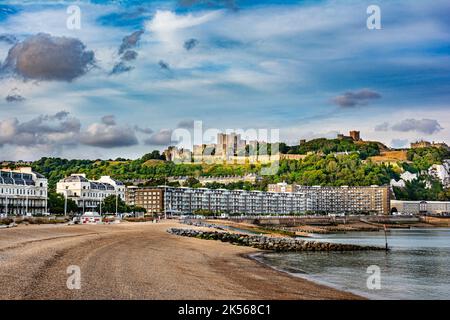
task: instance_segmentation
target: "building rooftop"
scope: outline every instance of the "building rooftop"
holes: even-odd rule
[[[72,174],[72,175],[67,177],[63,179],[62,178],[62,182],[89,182],[89,181],[85,176],[84,174]]]
[[[35,183],[33,179],[33,175],[30,173],[24,173],[15,171],[7,170],[0,170],[0,184],[22,185],[35,185]]]

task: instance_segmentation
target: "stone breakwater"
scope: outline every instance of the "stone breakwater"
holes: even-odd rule
[[[215,224],[208,223],[196,221],[186,220],[181,220],[180,223],[193,226],[201,227],[214,228],[220,230],[226,230],[223,226]]]
[[[284,237],[272,237],[260,235],[249,235],[233,233],[213,231],[206,231],[189,229],[171,228],[166,232],[180,236],[193,237],[201,239],[212,240],[219,240],[223,242],[228,242],[237,245],[247,246],[264,250],[283,251],[338,251],[352,251],[375,250],[385,250],[385,248],[373,246],[366,246],[347,244],[330,243],[326,242],[313,241]]]

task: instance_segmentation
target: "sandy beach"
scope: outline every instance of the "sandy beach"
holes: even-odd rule
[[[164,221],[157,224],[149,223],[126,223],[114,225],[91,225],[87,226],[69,225],[32,225],[0,230],[0,296],[4,299],[359,299],[359,297],[347,292],[343,292],[277,271],[246,257],[258,251],[252,248],[235,246],[227,243],[175,236],[166,232],[167,228],[181,226],[175,221]],[[67,268],[72,265],[80,266],[81,272],[81,290],[68,290],[66,283],[68,277]]]

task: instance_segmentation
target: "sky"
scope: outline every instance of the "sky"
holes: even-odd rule
[[[388,1],[274,1],[204,0],[145,1],[133,0],[27,1],[5,0],[0,2],[0,160],[34,160],[45,156],[83,159],[136,158],[155,149],[161,150],[173,143],[172,134],[178,130],[191,130],[194,121],[201,121],[203,129],[228,130],[279,130],[279,140],[297,145],[299,139],[330,138],[350,130],[360,130],[362,139],[379,141],[397,149],[419,139],[450,142],[450,2],[446,0]],[[375,3],[380,9],[381,29],[367,29],[367,8]]]

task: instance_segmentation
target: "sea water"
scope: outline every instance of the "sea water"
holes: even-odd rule
[[[387,239],[390,251],[320,252],[278,253],[268,253],[257,257],[263,262],[276,268],[310,280],[343,290],[348,291],[373,299],[450,299],[450,228],[437,228],[433,229],[416,229],[388,230]],[[340,234],[314,236],[314,240],[340,243],[385,246],[385,233],[381,232],[356,232]],[[368,266],[375,266],[380,272],[378,289],[373,286],[373,278],[368,279],[374,272],[368,273]]]

